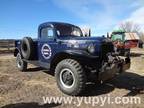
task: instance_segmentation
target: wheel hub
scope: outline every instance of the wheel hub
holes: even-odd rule
[[[64,87],[69,88],[71,88],[73,85],[75,81],[74,75],[72,71],[70,69],[64,68],[66,69],[61,70],[60,75],[60,81]]]

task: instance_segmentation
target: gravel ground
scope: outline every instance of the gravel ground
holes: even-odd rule
[[[54,103],[46,104],[44,104],[43,100],[43,96],[51,97],[49,96],[59,97],[63,96],[64,97],[69,97],[60,92],[56,84],[56,82],[54,76],[48,72],[48,71],[32,65],[29,65],[28,70],[27,72],[21,72],[16,68],[15,59],[13,55],[3,54],[4,55],[0,55],[0,107],[5,108],[43,108],[56,107],[61,108],[66,107],[73,108],[77,106],[78,105],[74,103],[75,100],[77,103],[77,97],[74,97],[72,104],[64,104],[63,102],[58,104]],[[117,107],[118,108],[143,108],[144,106],[144,50],[136,49],[135,48],[132,52],[132,64],[130,69],[120,75],[116,77],[112,80],[103,84],[99,85],[93,84],[87,84],[86,90],[84,94],[85,95],[80,98],[87,98],[85,99],[92,98],[108,96],[114,98],[118,96],[123,97],[132,97],[136,96],[141,98],[141,104],[122,104],[110,103],[112,104],[105,103],[104,106],[100,107],[100,103],[95,105],[95,107],[106,108],[108,107],[113,108]],[[81,107],[83,108],[92,107],[93,105],[82,102]]]

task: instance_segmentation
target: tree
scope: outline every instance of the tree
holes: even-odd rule
[[[144,42],[144,32],[140,32],[139,35],[141,40]]]
[[[142,41],[144,42],[144,32],[141,31],[141,29],[140,25],[135,23],[131,21],[125,21],[127,22],[123,22],[119,27],[119,29],[123,30],[125,32],[133,32],[137,33]]]
[[[119,28],[125,31],[126,32],[135,32],[139,34],[140,33],[140,29],[141,29],[140,25],[137,24],[132,22],[133,21],[125,21],[127,22],[123,22],[120,26]]]

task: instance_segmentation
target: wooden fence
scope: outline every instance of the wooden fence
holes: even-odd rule
[[[6,53],[13,52],[15,46],[14,41],[15,40],[0,40],[0,53]]]

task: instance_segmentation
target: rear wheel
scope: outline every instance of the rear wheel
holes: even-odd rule
[[[16,62],[17,66],[20,71],[26,71],[27,67],[27,62],[23,61],[20,53],[17,54]]]
[[[84,89],[85,88],[86,78],[86,77],[81,65],[75,60],[71,59],[66,59],[62,61],[57,65],[57,66],[55,70],[55,75],[57,84],[61,91],[65,93],[65,94],[72,95],[80,95]]]

